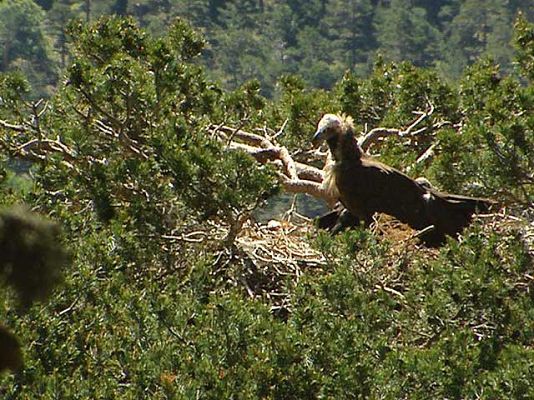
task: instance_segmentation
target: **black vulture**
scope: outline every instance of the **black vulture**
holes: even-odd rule
[[[486,212],[493,203],[491,200],[443,193],[434,189],[425,178],[412,179],[402,172],[380,162],[365,154],[358,144],[354,134],[353,120],[349,117],[326,114],[320,121],[312,142],[316,147],[325,140],[329,147],[330,155],[326,165],[323,187],[341,202],[331,213],[319,218],[318,223],[319,227],[329,227],[334,232],[363,223],[366,227],[371,223],[373,214],[377,212],[388,214],[418,230],[432,226],[434,228],[421,234],[420,238],[426,245],[434,247],[443,244],[446,236],[456,237],[470,222],[474,212]]]

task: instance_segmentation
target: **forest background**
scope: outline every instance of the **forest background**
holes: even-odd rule
[[[532,0],[252,1],[0,0],[0,219],[0,397],[4,399],[139,398],[167,399],[220,398],[534,398],[534,215],[534,9]],[[300,176],[302,166],[322,168],[325,154],[311,149],[310,138],[322,113],[341,112],[354,117],[356,133],[385,132],[367,151],[414,177],[423,176],[441,190],[490,198],[499,203],[490,214],[477,217],[469,229],[437,250],[420,246],[416,233],[381,215],[370,230],[357,229],[332,237],[313,228],[313,222],[300,217],[304,203],[269,224],[257,220],[257,210]]]
[[[520,10],[530,21],[534,16],[532,0],[384,0],[324,0],[296,1],[158,0],[154,1],[102,0],[41,0],[37,1],[2,1],[0,13],[0,71],[22,70],[32,83],[37,95],[51,94],[70,58],[64,29],[71,18],[78,18],[89,21],[110,14],[133,16],[140,25],[156,36],[163,35],[176,17],[183,18],[204,35],[208,43],[199,61],[206,67],[210,77],[223,83],[226,88],[233,89],[250,79],[259,79],[264,96],[273,97],[277,79],[283,74],[299,74],[310,87],[329,89],[349,69],[360,77],[368,76],[379,55],[390,61],[410,61],[418,67],[435,67],[441,77],[453,82],[460,77],[465,68],[481,56],[491,56],[505,73],[511,71],[513,50],[511,44],[513,21]]]

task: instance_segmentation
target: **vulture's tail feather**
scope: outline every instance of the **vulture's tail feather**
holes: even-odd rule
[[[496,203],[488,199],[478,198],[474,198],[460,195],[450,194],[443,194],[442,196],[448,201],[459,206],[459,207],[472,214],[477,213],[485,213]]]

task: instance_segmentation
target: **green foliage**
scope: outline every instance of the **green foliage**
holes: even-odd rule
[[[324,22],[328,29],[327,35],[329,40],[328,47],[329,45],[328,53],[330,53],[335,67],[339,70],[346,69],[357,71],[362,75],[368,72],[367,57],[370,52],[376,44],[373,38],[372,20],[373,18],[373,8],[370,0],[353,0],[351,1],[331,1],[326,10],[326,14],[324,18]],[[339,78],[339,71],[334,71],[336,72],[335,80]]]
[[[30,96],[31,88],[27,80],[21,72],[10,72],[6,73],[0,74],[0,91],[1,95],[0,108],[0,116],[3,118],[15,118],[20,121],[24,112],[26,111],[24,107],[24,102]]]
[[[516,20],[514,34],[514,41],[517,54],[517,59],[523,74],[530,82],[534,81],[534,29],[532,25],[528,23],[524,16],[520,15]]]
[[[274,96],[276,82],[281,75],[299,74],[313,87],[329,89],[349,70],[361,77],[369,75],[378,53],[395,62],[409,61],[418,66],[438,66],[439,75],[453,81],[461,76],[464,69],[482,55],[493,57],[507,73],[512,70],[512,48],[510,42],[514,17],[521,12],[532,22],[532,0],[512,0],[504,3],[498,0],[447,0],[428,2],[417,0],[372,1],[368,0],[294,0],[289,3],[270,0],[246,1],[196,0],[135,1],[119,0],[66,0],[3,1],[0,18],[4,17],[6,30],[0,29],[0,55],[6,54],[3,62],[26,73],[40,96],[51,96],[51,88],[57,84],[57,66],[63,69],[68,65],[71,56],[65,28],[74,17],[92,22],[102,15],[130,16],[155,36],[165,36],[176,18],[186,20],[205,35],[209,45],[205,48],[201,62],[207,67],[211,78],[221,82],[230,90],[253,78],[261,80],[263,94]]]
[[[14,371],[19,370],[22,365],[22,353],[20,349],[20,345],[18,340],[16,336],[8,330],[2,326],[0,326],[0,373],[4,372],[5,369],[10,369]]]
[[[21,71],[39,88],[37,95],[47,95],[50,89],[46,86],[56,84],[56,65],[49,41],[45,34],[44,21],[44,11],[31,0],[7,0],[0,3],[0,71],[3,72],[16,70]]]
[[[37,215],[22,207],[14,207],[0,211],[0,283],[2,287],[9,286],[13,288],[21,304],[26,307],[36,300],[42,300],[50,295],[53,288],[62,280],[64,266],[69,262],[69,257],[61,242],[59,225]],[[22,353],[17,336],[0,324],[0,373],[7,369],[17,371],[23,366]],[[1,298],[4,303],[9,296],[5,296],[5,291],[3,290]]]
[[[530,381],[534,360],[529,344],[534,339],[533,302],[527,288],[532,259],[518,236],[504,232],[498,235],[475,228],[466,235],[463,244],[451,243],[436,256],[430,257],[413,251],[390,259],[388,244],[381,244],[369,233],[358,231],[334,239],[323,237],[321,247],[331,262],[330,272],[319,276],[305,275],[292,298],[292,312],[286,323],[273,316],[265,305],[244,299],[235,289],[225,294],[209,294],[211,260],[191,260],[191,273],[186,283],[177,276],[158,277],[157,271],[132,276],[123,259],[107,251],[102,240],[106,232],[91,236],[77,245],[77,273],[69,276],[62,291],[45,310],[37,308],[18,323],[24,338],[35,343],[28,355],[28,367],[17,377],[3,377],[4,398],[111,397],[134,398],[149,393],[152,398],[187,398],[196,393],[204,398],[253,398],[384,397],[388,398],[471,397],[484,392],[488,397],[515,398],[532,396]],[[110,254],[113,258],[96,260],[96,254]]]
[[[456,14],[451,20],[442,45],[443,59],[438,61],[438,67],[444,76],[451,78],[458,78],[465,68],[481,56],[488,56],[493,58],[507,70],[510,70],[512,50],[511,46],[503,44],[509,44],[511,39],[511,28],[515,14],[500,1],[465,0],[460,3]]]
[[[370,397],[403,398],[453,397],[460,398],[471,397],[483,390],[489,390],[489,397],[517,397],[529,393],[528,376],[533,366],[532,352],[522,346],[532,340],[531,306],[532,298],[513,283],[525,278],[524,273],[532,268],[532,259],[524,245],[514,234],[494,235],[474,229],[461,244],[452,242],[432,261],[419,254],[405,254],[398,258],[386,258],[387,249],[376,245],[373,238],[361,232],[348,233],[334,242],[323,237],[321,247],[331,260],[341,260],[341,264],[331,276],[324,277],[318,286],[308,285],[297,310],[307,311],[299,316],[305,326],[313,326],[323,345],[317,347],[318,354],[327,358],[331,371],[324,374],[339,379],[335,387],[342,390],[360,390],[362,395]],[[519,351],[529,360],[516,369],[517,386],[508,386],[510,363],[509,354]],[[345,383],[340,380],[350,377],[349,373],[360,374]],[[328,393],[334,397],[346,397],[341,393]],[[485,386],[492,381],[491,390]]]
[[[370,148],[388,162],[406,169],[430,145],[435,143],[435,157],[409,173],[422,172],[442,188],[487,195],[527,214],[532,197],[532,92],[528,60],[530,24],[521,21],[516,35],[523,75],[503,77],[493,62],[481,60],[468,70],[458,88],[440,80],[436,71],[378,59],[368,80],[355,71],[347,73],[332,92],[309,88],[310,79],[285,74],[276,87],[277,102],[263,96],[261,80],[252,80],[228,92],[214,84],[199,65],[204,40],[185,23],[177,19],[165,35],[153,36],[130,19],[104,18],[88,25],[77,20],[71,24],[72,62],[66,69],[66,82],[49,101],[46,112],[37,117],[25,99],[27,85],[19,75],[2,75],[0,82],[0,119],[23,124],[23,132],[2,126],[2,204],[23,201],[62,224],[73,256],[73,266],[65,271],[64,283],[46,305],[35,304],[21,317],[11,301],[2,301],[0,320],[14,329],[25,351],[26,366],[19,374],[0,376],[0,396],[5,399],[100,398],[272,398],[533,398],[531,379],[534,369],[533,260],[528,224],[515,226],[474,224],[458,241],[451,240],[439,251],[427,250],[366,230],[354,230],[334,238],[320,233],[313,242],[326,261],[322,268],[301,267],[291,284],[281,283],[287,292],[284,312],[271,307],[270,293],[251,299],[248,283],[261,285],[258,269],[269,276],[277,264],[258,264],[237,246],[236,235],[244,220],[276,187],[273,171],[213,138],[213,126],[225,125],[245,129],[280,130],[277,140],[299,160],[322,113],[340,111],[355,117],[359,132],[378,127],[407,128],[418,116],[412,112],[434,110],[419,127],[425,129],[410,137],[395,140],[392,136]],[[23,243],[24,254],[1,251],[10,266],[22,259],[50,283],[58,281],[55,267],[66,259],[59,247],[57,226],[34,216],[3,213],[0,225],[6,228],[0,240],[10,250]],[[39,137],[57,146],[28,168],[32,180],[26,190],[15,190],[7,179],[14,175],[6,154],[21,157],[20,147]],[[288,43],[301,41],[306,27],[322,22],[317,13],[326,2],[286,4],[285,12],[295,13],[295,22],[287,36]],[[232,19],[215,0],[202,10],[222,24]],[[18,285],[36,297],[47,293],[47,285],[37,287],[32,278]],[[276,3],[243,2],[261,15]],[[435,5],[424,19],[442,19]],[[242,19],[246,29],[256,29],[253,19]],[[158,1],[159,13],[171,4]],[[4,279],[11,278],[15,269],[7,268]]]
[[[468,185],[477,184],[479,193],[498,193],[512,201],[527,204],[532,203],[532,177],[530,172],[534,166],[532,156],[534,145],[532,110],[534,106],[531,89],[522,87],[518,81],[510,77],[500,78],[497,66],[488,61],[483,61],[471,68],[462,82],[461,90],[462,108],[467,117],[460,135],[452,131],[443,131],[440,140],[443,147],[440,157],[433,167],[436,178],[451,190],[468,190]],[[446,168],[454,164],[456,168]]]
[[[386,58],[395,61],[409,60],[419,66],[428,66],[432,60],[436,58],[433,53],[436,47],[436,43],[439,37],[439,33],[436,28],[429,24],[425,9],[411,6],[412,1],[402,0],[392,0],[388,6],[379,6],[376,13],[377,34],[377,39],[380,45],[380,50]]]
[[[316,127],[318,118],[325,113],[331,111],[332,102],[330,93],[317,89],[306,89],[306,84],[302,79],[296,76],[287,75],[281,78],[278,84],[279,95],[280,99],[276,106],[270,111],[273,126],[282,126],[283,121],[288,120],[283,135],[279,138],[280,143],[286,146],[291,150],[302,149],[310,146],[310,138]]]
[[[102,161],[93,164],[90,175],[79,174],[75,181],[83,186],[101,219],[108,220],[115,215],[113,209],[120,208],[125,215],[137,215],[134,222],[138,229],[145,231],[147,221],[166,221],[150,228],[161,232],[173,230],[174,221],[162,213],[168,209],[183,210],[189,207],[189,217],[215,218],[230,224],[243,209],[251,208],[269,191],[273,181],[268,170],[256,168],[253,160],[239,153],[229,152],[206,133],[207,115],[218,115],[220,90],[205,77],[201,69],[189,63],[201,50],[204,41],[184,23],[178,20],[164,38],[152,39],[134,25],[133,20],[103,18],[91,27],[78,22],[71,26],[70,33],[75,39],[75,57],[69,71],[69,84],[59,98],[58,108],[62,111],[51,118],[62,118],[56,123],[63,123],[66,114],[79,123],[70,126],[64,134],[65,140],[77,148],[81,156],[88,155]],[[130,182],[124,191],[123,182]]]

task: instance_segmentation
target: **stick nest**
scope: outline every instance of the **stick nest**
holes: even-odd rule
[[[291,312],[291,296],[304,274],[327,275],[337,260],[329,260],[318,250],[314,247],[313,238],[318,234],[317,230],[310,221],[293,220],[272,220],[264,224],[247,222],[237,237],[233,247],[220,250],[215,262],[213,274],[223,280],[226,286],[243,289],[244,295],[270,305],[273,312],[283,317]],[[416,231],[387,215],[378,214],[371,229],[379,241],[388,241],[383,265],[376,269],[364,251],[355,250],[354,267],[357,272],[365,274],[371,273],[378,277],[380,289],[399,295],[403,290],[402,279],[404,272],[398,268],[402,259],[408,266],[412,259],[427,260],[434,260],[439,256],[440,250],[427,248],[419,242]],[[534,259],[534,224],[525,218],[511,215],[502,209],[499,213],[475,216],[475,223],[482,224],[482,235],[498,232],[502,236],[518,234]],[[465,238],[459,237],[460,243]]]

